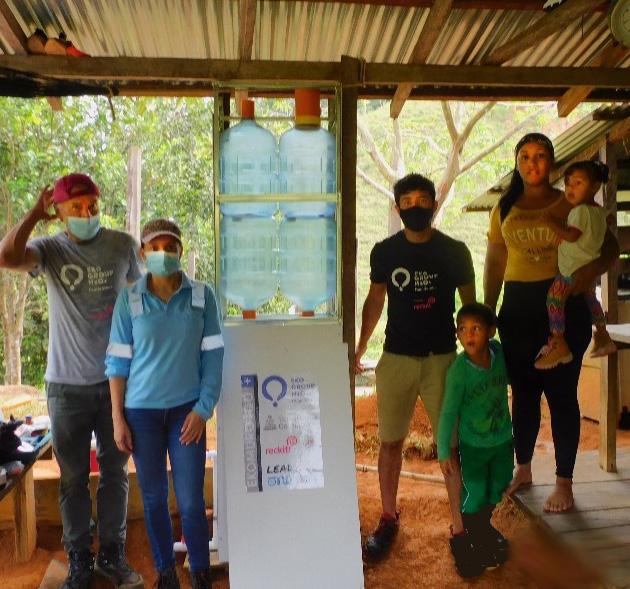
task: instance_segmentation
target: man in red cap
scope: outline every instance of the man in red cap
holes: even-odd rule
[[[94,568],[120,588],[130,589],[144,586],[142,578],[130,567],[125,558],[126,520],[128,488],[127,455],[118,450],[114,441],[110,392],[104,364],[109,337],[113,308],[118,292],[129,282],[141,276],[137,256],[138,246],[129,234],[100,227],[99,214],[99,189],[88,175],[70,174],[57,180],[52,190],[46,185],[37,201],[24,217],[0,242],[0,267],[29,273],[33,276],[45,274],[49,307],[49,345],[45,378],[54,451],[60,467],[60,505],[63,527],[63,542],[69,557],[69,574],[61,589],[88,589]],[[90,528],[92,507],[89,491],[89,460],[93,431],[96,436],[100,476],[97,497],[99,552],[95,563]],[[36,224],[57,219],[64,224],[64,229],[54,235],[28,240]]]

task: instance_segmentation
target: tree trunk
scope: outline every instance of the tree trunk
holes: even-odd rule
[[[128,165],[127,201],[126,226],[126,231],[132,235],[138,241],[140,241],[141,221],[141,186],[142,164],[142,150],[136,146],[131,146],[129,150]]]
[[[401,230],[402,226],[401,218],[395,208],[395,201],[390,201],[388,209],[389,212],[388,217],[388,235],[390,236],[396,233]]]
[[[17,273],[5,271],[0,271],[0,319],[2,324],[4,351],[5,385],[21,385],[21,345],[23,337],[23,325],[26,296],[29,288],[28,275],[24,273]]]

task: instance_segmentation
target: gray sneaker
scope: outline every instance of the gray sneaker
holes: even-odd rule
[[[126,560],[124,544],[111,544],[100,547],[96,560],[95,571],[110,581],[119,589],[137,589],[144,588],[144,582],[141,576],[135,571],[132,568]]]

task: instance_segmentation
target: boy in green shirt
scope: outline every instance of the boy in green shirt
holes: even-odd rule
[[[507,399],[507,374],[501,346],[498,341],[491,339],[496,333],[496,318],[491,308],[478,302],[462,306],[457,315],[457,337],[464,349],[457,357],[447,372],[444,398],[438,428],[438,457],[442,471],[447,475],[455,468],[451,454],[455,427],[457,422],[457,437],[463,486],[461,509],[465,532],[450,537],[450,545],[458,573],[464,577],[478,576],[486,569],[495,568],[507,561],[508,541],[489,523],[493,512],[512,478],[513,464],[512,428]]]

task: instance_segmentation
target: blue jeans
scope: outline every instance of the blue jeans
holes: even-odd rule
[[[108,380],[98,384],[81,386],[67,384],[47,383],[46,387],[54,453],[60,468],[59,498],[63,529],[63,543],[66,551],[80,551],[91,547],[92,541],[90,530],[92,507],[89,484],[91,436],[94,430],[97,441],[97,456],[100,468],[100,474],[96,500],[97,506],[98,534],[101,545],[125,543],[128,488],[127,466],[128,455],[118,450],[113,437],[111,398]]]
[[[125,409],[126,418],[132,433],[134,461],[143,499],[145,522],[155,565],[158,571],[166,570],[174,565],[172,525],[168,508],[168,481],[166,457],[168,452],[175,492],[188,552],[191,571],[195,572],[209,568],[209,532],[203,493],[206,454],[205,433],[199,443],[183,446],[179,440],[184,420],[196,402],[191,402],[171,409]]]

